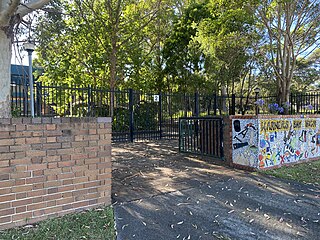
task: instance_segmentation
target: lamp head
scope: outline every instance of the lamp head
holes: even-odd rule
[[[23,45],[24,50],[29,52],[30,50],[31,52],[34,51],[35,47],[35,44],[33,42],[29,41],[27,43],[26,41]]]

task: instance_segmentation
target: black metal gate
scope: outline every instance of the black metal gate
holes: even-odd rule
[[[179,136],[179,117],[185,116],[183,117],[195,116],[199,114],[199,109],[198,94],[191,95],[183,94],[174,94],[160,93],[156,94],[152,93],[144,93],[130,89],[127,91],[115,91],[114,96],[115,109],[114,112],[112,128],[112,140],[115,142],[119,142],[140,140],[161,139],[177,139]]]
[[[180,152],[199,154],[218,158],[223,159],[223,119],[220,117],[184,117],[179,119],[179,148]]]
[[[115,92],[115,110],[113,118],[112,133],[112,137],[113,141],[128,141],[141,140],[160,139],[162,131],[161,130],[161,95],[157,94],[153,94],[145,93],[140,92],[130,89],[125,92],[123,91]]]

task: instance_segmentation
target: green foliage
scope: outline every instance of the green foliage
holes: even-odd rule
[[[309,1],[296,0],[292,1],[242,0],[204,0],[198,1],[176,0],[149,0],[145,1],[113,0],[89,0],[68,2],[57,0],[51,3],[61,14],[50,11],[40,17],[36,32],[39,43],[37,64],[44,67],[45,72],[40,79],[46,83],[57,83],[69,86],[89,85],[110,88],[116,87],[120,89],[131,88],[135,90],[191,93],[195,91],[230,95],[234,93],[245,97],[253,94],[253,90],[258,84],[261,89],[261,94],[278,94],[280,90],[288,85],[280,83],[285,75],[282,71],[293,68],[291,85],[294,91],[305,91],[316,88],[319,74],[319,55],[311,54],[314,49],[305,50],[309,45],[315,48],[319,41],[319,4],[310,5]],[[275,67],[277,63],[284,62],[277,54],[285,50],[284,44],[286,29],[277,30],[277,26],[285,27],[285,20],[294,19],[287,36],[294,33],[292,51],[300,51],[295,60],[291,57],[287,58],[287,67]],[[96,114],[108,111],[106,106],[100,106]],[[286,18],[286,5],[292,13],[292,18]],[[297,22],[298,16],[303,17],[302,22]],[[63,114],[64,109],[55,109]],[[282,53],[282,57],[290,55]],[[280,43],[280,49],[277,43],[278,39]],[[296,14],[303,10],[303,14]],[[288,49],[292,46],[288,43]]]
[[[204,81],[203,77],[199,73],[203,70],[204,58],[202,51],[200,50],[200,46],[198,42],[193,40],[197,32],[197,26],[201,20],[209,16],[209,12],[207,8],[207,3],[195,3],[190,5],[186,10],[183,16],[175,23],[173,31],[170,37],[166,40],[163,51],[163,55],[166,61],[165,74],[170,76],[171,80],[170,79],[171,90],[175,85],[179,85],[178,90],[185,92],[194,92]]]
[[[220,81],[221,86],[225,85],[229,87],[231,92],[234,93],[234,87],[235,83],[245,76],[244,72],[250,70],[245,67],[252,56],[252,50],[257,36],[254,30],[254,15],[246,6],[250,1],[216,1],[212,0],[209,4],[211,10],[212,18],[210,19],[205,19],[199,26],[199,30],[196,39],[201,43],[201,47],[208,56],[212,66],[209,70],[208,73],[216,77],[215,81]]]
[[[133,114],[134,122],[134,131],[145,130],[157,130],[159,123],[158,118],[159,106],[157,102],[152,102],[140,101],[139,104],[134,105],[134,110]],[[112,126],[112,130],[116,132],[130,132],[130,112],[128,108],[115,108],[115,112]]]
[[[115,108],[114,111],[114,115],[112,125],[112,131],[117,132],[129,132],[130,130],[130,125],[129,127],[130,119],[130,113],[129,109],[125,108]]]
[[[81,1],[77,0],[70,4],[61,1],[57,6],[64,14],[56,15],[47,12],[40,20],[36,31],[39,44],[39,57],[37,64],[45,67],[45,73],[40,80],[47,83],[64,83],[68,84],[101,86],[110,87],[112,82],[119,88],[133,87],[139,89],[161,88],[163,76],[162,70],[163,66],[161,54],[162,43],[170,28],[167,21],[173,21],[176,15],[175,10],[180,5],[184,5],[183,1],[174,1],[170,0],[162,1],[154,0],[142,1],[114,0],[110,1],[104,0],[89,0]],[[111,72],[114,66],[116,73]]]
[[[157,102],[150,102],[142,101],[137,105],[135,106],[134,110],[135,130],[157,130],[158,128],[159,123],[158,118],[159,106]]]
[[[11,116],[14,118],[20,117],[21,116],[21,112],[22,112],[21,108],[17,106],[12,106],[11,109]]]
[[[320,75],[320,49],[318,48],[311,54],[306,58],[298,58],[297,61],[296,67],[295,74],[293,77],[292,92],[306,92],[319,89]]]
[[[250,10],[245,7],[248,1],[212,1],[214,0],[191,4],[186,10],[183,16],[176,22],[173,32],[166,42],[164,49],[164,56],[166,60],[166,67],[165,72],[172,77],[171,83],[179,86],[178,90],[186,92],[194,92],[195,90],[206,91],[217,91],[224,85],[230,86],[232,93],[234,90],[234,83],[244,76],[245,67],[250,57],[248,51],[257,36],[253,30],[254,16]]]

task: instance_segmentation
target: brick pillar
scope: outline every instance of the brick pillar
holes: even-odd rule
[[[223,117],[224,126],[223,129],[223,140],[224,158],[228,165],[232,166],[232,119],[228,116],[227,116]]]

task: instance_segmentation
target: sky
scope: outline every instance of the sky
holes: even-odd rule
[[[20,64],[28,66],[29,65],[28,60],[27,52],[23,51],[20,51],[20,55],[22,56],[19,56],[18,50],[15,46],[14,48],[13,46],[12,51],[11,64],[22,65]],[[22,57],[22,62],[21,60]]]

